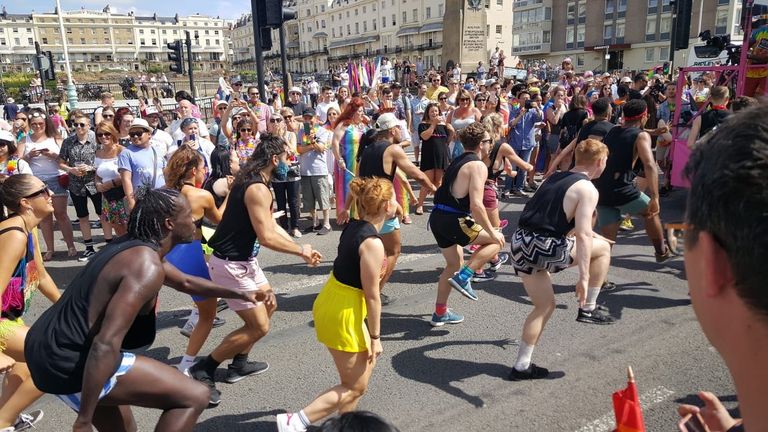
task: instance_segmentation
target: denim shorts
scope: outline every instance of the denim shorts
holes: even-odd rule
[[[49,189],[52,193],[53,196],[67,196],[68,190],[62,186],[60,184],[58,180],[58,176],[47,178],[45,179],[41,179]]]
[[[621,221],[623,214],[638,215],[648,207],[650,200],[650,198],[645,194],[641,192],[639,197],[621,206],[597,206],[597,213],[598,217],[597,226],[602,227],[615,224]]]

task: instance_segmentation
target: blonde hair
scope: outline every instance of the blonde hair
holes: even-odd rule
[[[486,130],[494,139],[494,141],[498,140],[502,136],[503,120],[500,114],[494,112],[484,116],[482,119],[482,123]]]
[[[601,141],[593,139],[587,139],[578,143],[575,150],[575,156],[576,164],[580,165],[584,164],[589,165],[607,156],[609,152],[608,147]]]
[[[388,201],[392,199],[394,192],[392,183],[384,179],[374,177],[372,178],[358,178],[351,180],[349,187],[351,195],[358,210],[362,216],[374,216],[381,212]]]

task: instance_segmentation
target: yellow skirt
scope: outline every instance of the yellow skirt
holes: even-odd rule
[[[0,319],[0,352],[4,352],[7,346],[6,343],[7,340],[16,330],[25,325],[22,318],[18,318],[14,320],[8,319]]]
[[[367,351],[370,344],[370,339],[367,327],[364,320],[367,316],[367,309],[363,290],[339,282],[331,272],[329,279],[315,300],[313,307],[313,317],[318,341],[332,349],[347,352],[360,352]]]

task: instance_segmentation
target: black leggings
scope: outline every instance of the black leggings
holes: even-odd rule
[[[286,182],[273,182],[272,185],[275,193],[275,197],[278,211],[286,211],[286,203],[289,207],[289,211],[287,213],[290,217],[290,229],[298,228],[298,223],[300,216],[300,205],[299,201],[300,197],[300,181],[290,181]]]

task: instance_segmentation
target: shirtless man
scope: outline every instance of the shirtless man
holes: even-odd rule
[[[149,345],[154,341],[156,330],[156,307],[159,290],[165,284],[184,293],[205,296],[235,298],[250,302],[262,301],[267,297],[263,291],[238,292],[217,286],[208,280],[184,275],[162,259],[177,244],[191,241],[196,230],[188,201],[173,189],[148,190],[138,199],[129,221],[127,235],[109,244],[95,255],[67,289],[57,303],[43,314],[30,329],[26,339],[25,352],[33,382],[42,391],[53,394],[78,413],[73,431],[134,431],[136,424],[130,409],[131,405],[163,410],[155,431],[191,431],[201,413],[208,406],[209,392],[206,386],[187,378],[175,368],[152,359],[125,351]]]

